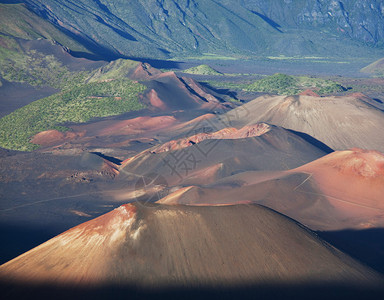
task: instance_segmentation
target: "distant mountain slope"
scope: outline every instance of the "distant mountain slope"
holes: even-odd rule
[[[62,88],[63,86],[72,84],[72,81],[81,81],[77,78],[80,73],[71,71],[82,71],[95,68],[103,64],[80,58],[75,58],[70,54],[79,54],[83,57],[94,56],[90,51],[79,42],[36,14],[28,10],[24,4],[8,4],[0,3],[0,77],[10,82],[28,83],[33,86],[38,86],[47,85],[56,88]]]
[[[155,1],[133,0],[128,2],[121,0],[105,1],[82,0],[78,1],[26,0],[28,7],[80,41],[90,49],[105,57],[151,57],[162,58],[171,56],[196,55],[204,53],[248,55],[275,55],[282,54],[290,56],[301,55],[342,56],[379,56],[380,48],[374,49],[361,44],[366,43],[376,46],[382,47],[384,22],[382,14],[383,8],[379,0],[352,1],[347,5],[328,0],[314,6],[313,1],[288,1],[276,0],[271,2],[238,0],[232,1],[201,0],[179,1],[171,0]]]
[[[384,2],[380,0],[349,0],[335,1],[327,0],[319,1],[297,0],[271,0],[267,1],[261,0],[242,0],[243,5],[270,22],[277,21],[274,25],[278,28],[291,27],[307,28],[311,27],[329,31],[332,36],[339,32],[356,40],[374,45],[379,44],[383,45],[384,33]]]
[[[66,31],[70,32],[96,47],[100,44],[106,49],[100,54],[115,56],[165,57],[170,53],[217,52],[229,51],[234,52],[241,50],[250,52],[254,49],[262,49],[267,41],[267,36],[273,33],[274,29],[262,20],[256,17],[248,10],[242,8],[240,14],[231,11],[214,1],[206,1],[196,0],[184,2],[168,0],[164,1],[150,1],[136,0],[127,2],[119,0],[105,2],[85,0],[79,1],[33,1],[26,1],[32,9]],[[255,35],[255,28],[260,28]]]
[[[6,4],[0,3],[0,47],[10,48],[7,42],[10,38],[20,38],[26,40],[47,39],[60,44],[75,52],[81,52],[90,54],[88,50],[83,45],[54,26],[39,16],[27,9],[24,4]]]
[[[384,58],[382,58],[378,60],[365,67],[361,69],[361,72],[377,75],[376,76],[384,77]]]

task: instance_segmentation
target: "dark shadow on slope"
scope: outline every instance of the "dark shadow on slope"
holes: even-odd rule
[[[280,30],[281,26],[275,22],[271,19],[264,15],[255,11],[250,11],[253,13],[257,15],[258,16],[267,23],[271,26],[276,30],[282,33],[284,33]]]
[[[117,165],[121,165],[122,160],[118,159],[117,158],[105,155],[103,153],[99,152],[91,152],[91,153],[96,155],[100,157]]]
[[[39,99],[47,97],[58,92],[58,90],[51,87],[34,87],[27,83],[11,82],[7,81],[3,79],[2,82],[3,84],[0,89],[0,118],[1,118],[26,105],[30,103]]]
[[[213,91],[218,94],[230,96],[232,98],[236,100],[240,100],[237,97],[236,92],[234,92],[229,89],[221,88],[223,89],[216,88],[212,86],[209,83],[205,82],[199,82],[200,85]]]
[[[0,158],[8,157],[13,156],[19,154],[21,154],[26,153],[26,152],[14,150],[7,149],[0,147]]]
[[[18,225],[0,224],[0,238],[1,242],[0,251],[0,265],[24,253],[54,237],[69,228],[53,228],[52,226],[44,227],[43,226],[39,227],[23,226]]]
[[[98,22],[106,26],[111,29],[119,35],[125,39],[132,41],[137,41],[137,39],[128,33],[117,28],[107,23],[100,17],[96,15],[94,15]]]
[[[368,287],[353,283],[347,284],[328,283],[286,284],[273,283],[249,285],[232,285],[228,284],[214,287],[195,287],[191,286],[186,288],[138,288],[132,285],[114,285],[104,286],[84,287],[58,286],[45,284],[17,283],[11,283],[3,280],[0,284],[0,291],[3,295],[17,299],[31,299],[31,295],[36,299],[141,299],[200,299],[261,299],[286,300],[290,299],[333,300],[346,299],[350,300],[359,299],[371,300],[376,299],[383,299],[384,292],[382,287]]]
[[[91,60],[105,60],[109,61],[121,58],[118,54],[105,47],[95,42],[89,38],[80,34],[76,34],[69,30],[56,24],[51,22],[56,28],[82,45],[86,48],[93,53],[88,53],[77,51],[73,51],[69,50],[69,52],[72,56],[80,58],[85,58]],[[37,11],[27,5],[28,9],[34,12],[45,20],[50,21],[50,17],[46,11]]]
[[[103,4],[102,4],[100,0],[94,0],[94,2],[98,5],[101,10],[109,14],[111,14],[111,13],[107,6]]]
[[[295,134],[311,144],[320,149],[328,154],[334,152],[334,150],[322,142],[307,134],[303,132],[296,131],[291,129],[286,129],[289,131]]]
[[[202,100],[202,101],[207,102],[209,101],[194,90],[194,89],[190,87],[182,77],[178,77],[180,81],[184,84],[185,88],[192,94],[196,96]]]
[[[381,104],[383,104],[384,102],[381,100],[377,98],[372,98],[373,100]]]
[[[138,57],[124,57],[122,58],[138,61],[149,64],[153,67],[159,69],[182,69],[182,66],[180,65],[184,64],[184,62],[178,61],[170,61],[166,60],[154,59]]]
[[[345,253],[364,263],[373,269],[383,274],[384,274],[384,228],[375,228],[377,229],[353,230],[331,231],[324,232],[320,231],[316,233],[325,240]]]

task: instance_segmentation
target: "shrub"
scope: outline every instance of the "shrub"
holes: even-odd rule
[[[103,117],[121,114],[127,112],[144,108],[144,105],[138,101],[138,94],[145,90],[145,86],[128,79],[120,79],[107,82],[91,83],[82,85],[33,102],[0,119],[0,146],[4,148],[25,151],[37,149],[38,146],[30,143],[31,137],[39,132],[51,129],[67,130],[67,128],[59,125],[64,124],[69,122],[78,123],[86,122],[96,117]]]

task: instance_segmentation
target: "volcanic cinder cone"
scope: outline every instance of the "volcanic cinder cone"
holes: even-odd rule
[[[168,204],[207,205],[232,205],[240,203],[256,203],[264,205],[299,221],[314,230],[366,229],[367,228],[384,227],[384,155],[376,151],[369,151],[355,148],[347,151],[337,151],[292,170],[268,172],[264,171],[254,172],[244,172],[221,179],[212,184],[187,186],[179,189],[158,201],[158,203]]]
[[[265,122],[308,134],[324,143],[333,149],[338,150],[343,150],[355,147],[380,151],[384,152],[384,112],[358,97],[352,95],[348,96],[314,97],[315,96],[298,95],[294,96],[262,96],[230,112],[233,116],[237,111],[244,116],[237,122],[243,126],[247,124],[253,124],[256,122]],[[244,111],[248,113],[245,116]]]
[[[9,281],[11,286],[16,282],[64,284],[68,286],[97,286],[103,284],[129,285],[144,289],[148,288],[193,287],[197,288],[226,286],[257,285],[268,283],[290,284],[333,283],[363,286],[381,282],[381,277],[327,244],[301,225],[269,209],[256,205],[245,205],[214,207],[171,206],[161,205],[145,206],[138,203],[124,205],[100,217],[73,228],[5,264],[0,267],[0,278]]]

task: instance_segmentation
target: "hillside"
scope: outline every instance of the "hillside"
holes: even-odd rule
[[[27,9],[24,4],[4,4],[0,3],[0,47],[10,48],[5,41],[11,38],[18,38],[26,40],[47,39],[66,47],[75,53],[92,54],[83,45],[70,36],[64,33],[46,20]]]
[[[82,81],[85,74],[83,71],[99,67],[101,63],[95,62],[73,57],[72,55],[77,55],[93,57],[93,54],[79,42],[36,14],[27,9],[24,4],[6,4],[0,3],[0,77],[10,82],[16,82],[36,86],[49,86],[59,89],[70,86]]]
[[[331,230],[379,228],[384,225],[383,215],[384,211],[384,206],[381,200],[384,192],[384,168],[381,167],[384,160],[384,155],[379,152],[355,149],[350,151],[338,151],[291,170],[270,172],[250,171],[241,172],[220,179],[216,177],[216,182],[209,184],[208,172],[200,172],[200,183],[191,181],[192,185],[181,188],[161,199],[157,203],[173,205],[179,204],[203,206],[218,205],[230,205],[238,203],[256,203],[271,208],[300,222],[313,230]],[[242,159],[238,155],[237,160]]]
[[[103,117],[120,114],[134,110],[138,110],[144,108],[143,104],[138,101],[138,95],[144,91],[145,87],[128,79],[122,79],[106,82],[100,82],[84,84],[54,95],[33,102],[0,119],[0,146],[7,149],[24,150],[34,150],[38,145],[31,144],[30,140],[32,136],[42,131],[53,129],[57,129],[61,131],[65,131],[69,129],[60,125],[67,122],[78,123],[85,122],[96,117]]]
[[[318,285],[323,286],[321,295],[328,294],[334,299],[354,290],[356,285],[359,297],[379,290],[382,277],[328,245],[311,232],[294,221],[264,207],[253,205],[243,205],[219,207],[199,207],[155,205],[145,206],[136,203],[124,205],[102,216],[72,228],[26,253],[0,266],[0,283],[7,281],[2,287],[6,292],[21,296],[28,295],[29,289],[35,287],[34,295],[47,296],[60,290],[78,298],[82,289],[88,290],[87,295],[93,294],[94,289],[102,291],[95,298],[103,298],[125,292],[129,298],[142,299],[152,294],[162,298],[166,295],[188,295],[188,289],[207,298],[228,296],[225,292],[247,287],[248,297],[258,295],[264,286],[272,282],[276,289],[265,292],[265,299],[286,299],[287,293],[282,291],[293,289],[295,297],[312,294],[310,287]],[[332,289],[334,282],[345,288]],[[42,289],[47,282],[51,283],[51,289]],[[282,285],[286,288],[276,293],[278,285]]]
[[[321,95],[326,94],[332,94],[332,93],[345,91],[346,89],[338,83],[333,81],[319,78],[312,78],[304,76],[292,76],[284,74],[275,74],[259,80],[247,86],[244,90],[250,91],[265,92],[273,94],[288,95],[292,95],[297,94],[306,90],[313,90],[317,94]]]
[[[204,75],[224,75],[208,65],[204,64],[198,66],[183,70],[183,73],[191,74]]]
[[[230,114],[235,114],[236,110],[244,117],[234,123],[242,126],[252,124],[256,122],[265,122],[276,125],[307,134],[319,140],[335,150],[343,150],[358,147],[363,149],[384,151],[384,146],[382,141],[384,140],[384,112],[370,103],[367,99],[358,95],[334,96],[320,97],[303,95],[285,96],[261,96],[240,107]]]
[[[366,73],[372,74],[377,76],[384,77],[384,58],[382,58],[361,69],[361,72]]]
[[[172,0],[156,1],[133,0],[128,3],[122,0],[104,1],[83,0],[79,1],[26,0],[28,7],[78,40],[89,49],[105,57],[113,58],[120,57],[163,58],[207,54],[226,54],[232,56],[268,56],[272,55],[303,56],[343,57],[347,55],[353,57],[378,57],[382,46],[384,22],[381,12],[382,4],[377,0],[366,1],[371,5],[362,5],[356,0],[346,5],[329,0],[315,4],[311,1],[292,1],[275,0],[270,7],[261,1],[224,1],[206,0],[176,1]],[[369,23],[363,28],[359,25],[363,20]]]
[[[327,31],[336,38],[338,32],[347,37],[373,45],[383,45],[384,31],[384,19],[383,15],[384,3],[380,0],[367,0],[361,1],[357,0],[343,1],[315,1],[299,0],[295,1],[275,0],[266,1],[260,0],[241,0],[245,7],[251,10],[276,22],[275,26],[283,30],[286,27],[311,28],[316,28],[323,32]]]

